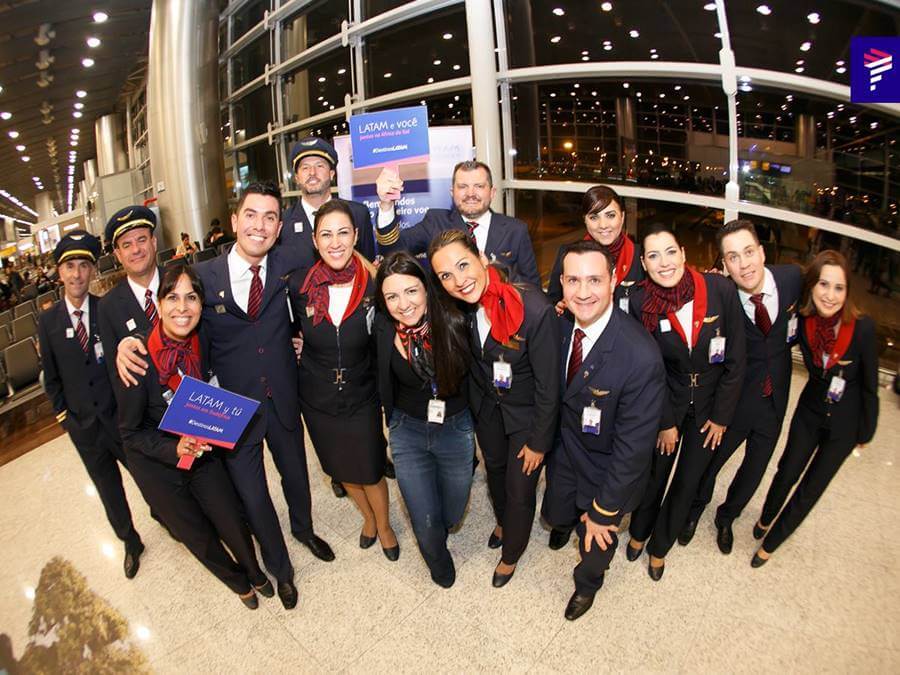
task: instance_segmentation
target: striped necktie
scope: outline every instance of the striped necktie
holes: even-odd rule
[[[76,322],[75,333],[81,345],[82,350],[86,353],[88,352],[88,335],[82,319],[83,311],[81,310],[74,310],[73,314],[76,318]]]
[[[157,310],[152,298],[152,291],[148,288],[145,292],[145,298],[144,311],[150,324],[154,327],[157,325],[159,319]]]
[[[252,265],[250,269],[253,275],[250,288],[247,313],[251,320],[255,320],[259,314],[263,292],[263,287],[260,275],[260,265]]]

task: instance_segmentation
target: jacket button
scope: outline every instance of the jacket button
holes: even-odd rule
[[[260,354],[264,354],[264,350],[265,351],[263,347],[259,347],[258,349],[258,353]]]

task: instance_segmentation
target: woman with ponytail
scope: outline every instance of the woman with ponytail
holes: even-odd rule
[[[449,230],[438,235],[429,246],[429,257],[434,275],[448,295],[461,303],[467,315],[469,344],[473,359],[470,371],[470,404],[476,419],[475,430],[485,461],[489,489],[497,524],[488,541],[489,548],[502,548],[502,555],[493,575],[493,585],[500,588],[511,579],[520,558],[527,546],[534,518],[536,499],[535,493],[545,453],[551,449],[555,435],[560,393],[560,336],[554,309],[540,290],[531,286],[509,284],[500,270],[488,264],[467,235],[461,231]]]
[[[809,378],[800,396],[791,424],[786,446],[766,498],[761,515],[753,530],[754,538],[763,540],[751,563],[753,567],[760,567],[804,520],[854,447],[863,447],[874,437],[878,415],[878,361],[874,322],[870,317],[860,316],[850,297],[850,275],[846,259],[838,251],[826,250],[818,254],[805,274],[803,302],[800,312],[799,343]],[[796,484],[796,488],[788,501],[788,494]]]
[[[665,363],[668,394],[664,401],[650,478],[640,506],[632,515],[627,556],[630,561],[638,560],[646,544],[650,557],[648,574],[656,582],[663,576],[666,557],[686,522],[701,480],[734,414],[740,396],[746,362],[743,314],[733,283],[719,274],[702,274],[686,265],[685,253],[672,232],[660,226],[654,226],[644,238],[642,262],[648,277],[632,296],[631,311],[657,341]],[[668,490],[669,478],[677,456],[677,467]]]

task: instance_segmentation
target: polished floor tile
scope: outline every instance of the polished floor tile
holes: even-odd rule
[[[440,672],[582,673],[587,672],[837,672],[884,673],[900,671],[900,582],[894,562],[900,554],[900,411],[896,397],[882,389],[880,429],[872,445],[851,455],[809,518],[762,569],[752,570],[748,563],[758,543],[750,535],[778,458],[770,466],[762,488],[735,526],[735,548],[729,557],[717,550],[711,508],[707,510],[689,547],[674,546],[661,582],[648,579],[646,555],[633,564],[624,558],[625,533],[594,607],[576,623],[566,622],[562,612],[573,589],[571,573],[578,556],[574,540],[559,552],[547,548],[548,533],[536,518],[530,544],[511,582],[501,590],[491,587],[491,574],[500,554],[485,547],[494,522],[481,466],[477,472],[463,527],[449,538],[459,577],[451,590],[434,585],[418,551],[396,482],[389,480],[392,522],[402,549],[399,562],[387,561],[378,544],[365,551],[357,546],[361,521],[351,501],[336,499],[310,448],[308,454],[316,531],[333,545],[337,560],[322,563],[288,535],[288,547],[297,572],[298,607],[286,612],[277,598],[260,600],[260,609],[249,611],[152,520],[132,480],[125,481],[137,526],[147,546],[138,576],[129,582],[122,573],[122,547],[107,526],[98,497],[67,437],[60,437],[0,468],[0,633],[8,634],[16,657],[53,637],[29,638],[29,624],[37,605],[54,607],[35,595],[43,566],[60,555],[85,577],[93,592],[128,624],[129,643],[141,650],[152,670],[162,673],[203,673]],[[276,467],[266,458],[268,481],[282,524],[288,521]],[[740,458],[737,454],[723,470],[714,504],[720,501]],[[794,400],[803,382],[795,375]]]

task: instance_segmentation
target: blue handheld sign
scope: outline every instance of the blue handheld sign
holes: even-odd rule
[[[900,56],[900,37],[852,37],[850,49],[851,84],[851,102],[866,103],[900,102],[900,64],[895,62],[895,57]]]
[[[429,155],[428,118],[426,106],[417,106],[351,116],[350,122],[350,133],[353,165],[355,169],[371,166],[393,166],[406,163],[427,162]]]

